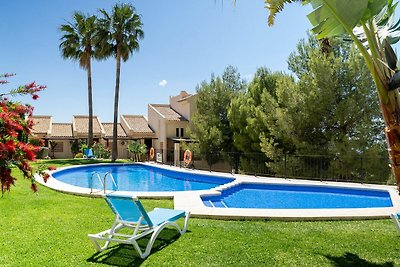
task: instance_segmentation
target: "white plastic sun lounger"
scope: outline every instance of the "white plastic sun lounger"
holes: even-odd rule
[[[391,217],[398,231],[400,232],[400,213],[397,214],[393,213],[392,212]]]
[[[155,241],[160,232],[167,226],[173,226],[182,234],[186,232],[190,214],[188,211],[184,211],[171,209],[157,208],[152,211],[147,213],[140,201],[137,197],[132,197],[114,194],[109,194],[105,196],[105,200],[116,215],[116,219],[111,228],[97,234],[89,234],[88,236],[93,242],[98,251],[102,251],[108,248],[110,242],[117,242],[127,244],[132,244],[135,249],[139,254],[142,259],[148,256]],[[140,248],[136,240],[151,234],[151,238],[149,240],[144,252]],[[174,222],[180,218],[184,218],[184,225],[182,229]],[[117,233],[124,228],[129,228],[132,230],[132,234],[125,234]],[[105,241],[105,245],[102,248],[98,242],[100,240]]]

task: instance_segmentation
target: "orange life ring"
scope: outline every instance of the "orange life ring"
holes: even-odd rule
[[[186,150],[184,153],[184,162],[187,167],[191,162],[192,160],[192,152],[190,150]]]
[[[155,151],[153,147],[150,148],[149,156],[150,154],[150,159],[153,159],[155,154]]]

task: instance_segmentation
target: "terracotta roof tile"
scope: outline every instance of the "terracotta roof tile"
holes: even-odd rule
[[[34,123],[33,130],[34,133],[42,133],[46,134],[49,132],[51,123],[51,116],[32,116],[32,119]]]
[[[113,123],[102,123],[103,126],[105,131],[105,137],[108,138],[112,137],[113,135]],[[117,128],[117,133],[118,137],[127,137],[127,135],[122,127],[120,123],[118,123]]]
[[[51,137],[73,137],[72,126],[72,124],[62,123],[53,123],[52,126],[52,130]]]
[[[152,104],[150,105],[154,108],[168,120],[171,121],[186,121],[188,120],[174,110],[168,105],[156,104]]]
[[[76,116],[76,114],[73,118],[73,122],[74,122],[76,132],[81,133],[88,133],[88,120],[89,120],[88,116]],[[102,128],[100,124],[99,120],[97,116],[93,116],[93,133],[96,134],[101,134],[102,132]]]
[[[147,120],[144,116],[140,115],[124,115],[120,116],[123,117],[131,130],[136,133],[154,133],[154,132],[150,127]]]

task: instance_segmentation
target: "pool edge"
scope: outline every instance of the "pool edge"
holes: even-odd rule
[[[175,209],[190,210],[192,217],[203,218],[238,220],[244,219],[259,220],[263,219],[270,220],[277,220],[292,221],[307,220],[311,221],[318,220],[345,220],[378,219],[389,218],[391,213],[400,211],[400,197],[395,186],[364,184],[337,182],[327,182],[269,177],[257,177],[244,175],[219,173],[207,171],[201,171],[151,163],[125,163],[121,165],[134,164],[141,164],[171,170],[190,173],[194,173],[219,176],[221,177],[234,178],[233,181],[209,190],[165,192],[133,192],[119,191],[120,193],[133,194],[143,198],[164,199],[162,198],[173,199]],[[389,192],[393,207],[387,208],[337,209],[305,209],[299,210],[287,209],[283,210],[275,209],[264,209],[212,208],[204,206],[201,196],[218,194],[224,189],[244,182],[247,183],[273,183],[315,185],[323,185],[354,188],[386,190]],[[104,191],[98,192],[90,193],[90,189],[73,186],[61,182],[51,177],[45,184],[41,176],[35,175],[36,180],[41,184],[47,187],[59,192],[81,196],[92,197],[100,197],[104,195]],[[89,164],[87,165],[68,166],[57,169],[57,171],[81,166],[100,165],[98,164]],[[47,171],[50,175],[55,171]],[[107,189],[106,193],[114,192]],[[99,163],[106,165],[111,163]],[[114,163],[120,166],[121,163]]]

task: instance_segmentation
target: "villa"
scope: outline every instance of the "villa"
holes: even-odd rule
[[[155,149],[163,159],[172,159],[174,147],[179,145],[181,141],[190,141],[186,131],[191,125],[191,118],[196,110],[196,94],[190,94],[183,90],[179,95],[170,97],[169,104],[148,104],[148,117],[141,115],[121,115],[117,130],[118,150],[118,158],[129,158],[130,156],[127,150],[128,144],[133,141],[139,141],[143,144],[146,144],[147,148],[154,147]],[[33,116],[34,126],[32,135],[43,140],[46,147],[50,147],[50,140],[56,143],[54,154],[55,158],[73,158],[74,156],[71,150],[71,142],[80,139],[87,140],[88,136],[88,121],[89,117],[85,115],[74,115],[72,119],[72,123],[54,123],[52,116]],[[106,122],[102,122],[98,116],[93,116],[93,138],[95,142],[100,143],[111,149],[112,145],[112,139],[113,123]]]

